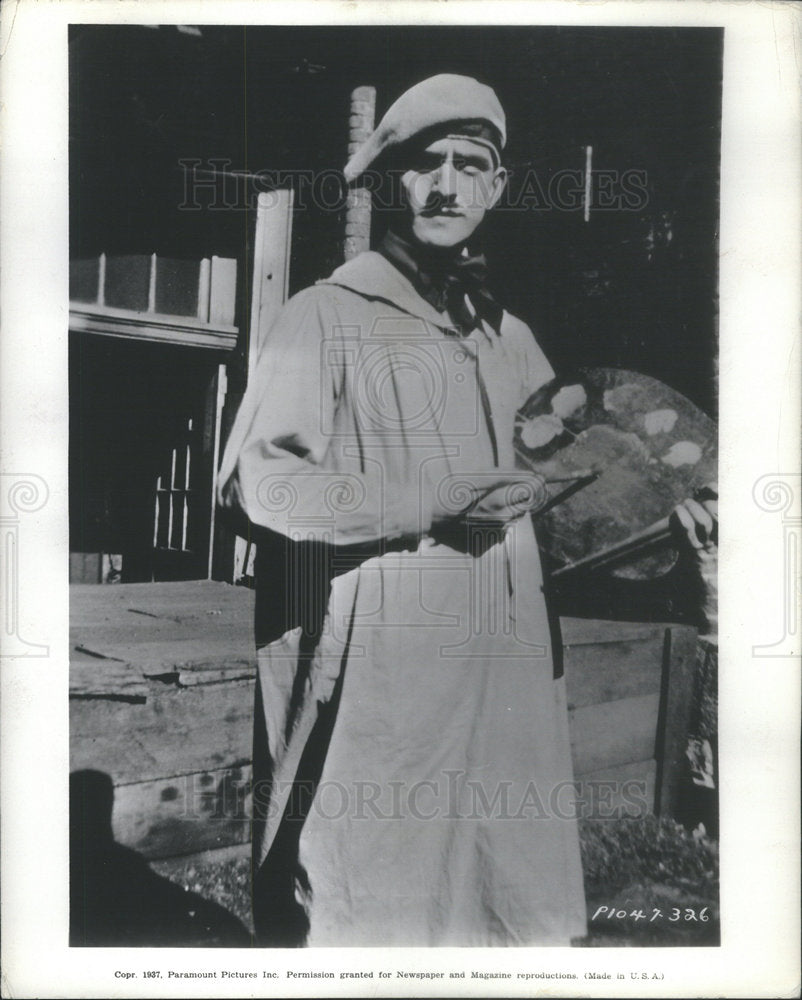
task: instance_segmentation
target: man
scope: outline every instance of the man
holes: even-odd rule
[[[563,681],[555,678],[538,553],[529,512],[543,499],[536,477],[515,469],[512,428],[518,407],[554,374],[527,326],[502,310],[483,287],[482,261],[468,256],[467,244],[504,189],[505,116],[494,91],[471,78],[445,74],[423,81],[401,96],[344,170],[350,182],[369,170],[399,170],[403,200],[379,249],[362,254],[288,302],[271,332],[228,443],[220,475],[220,502],[241,516],[258,540],[256,631],[259,659],[254,777],[255,916],[263,944],[414,946],[559,945],[585,932],[585,912]]]

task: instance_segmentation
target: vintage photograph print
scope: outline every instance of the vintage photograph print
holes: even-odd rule
[[[70,947],[715,947],[720,945],[717,572],[719,198],[724,30],[714,27],[73,25],[69,26],[69,267]]]

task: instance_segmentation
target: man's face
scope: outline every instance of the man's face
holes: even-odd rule
[[[496,203],[504,187],[506,172],[496,164],[493,154],[487,146],[469,139],[444,137],[436,140],[412,154],[410,166],[403,174],[401,180],[413,236],[419,243],[431,247],[450,248],[465,244],[481,222],[487,210]]]

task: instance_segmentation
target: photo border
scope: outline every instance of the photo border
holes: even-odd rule
[[[609,2],[395,2],[391,4],[194,0],[16,0],[0,14],[2,146],[0,196],[2,367],[3,510],[6,627],[2,649],[2,977],[5,996],[140,997],[165,995],[167,980],[143,980],[144,969],[258,971],[258,980],[182,980],[169,987],[169,996],[419,996],[574,996],[798,996],[800,920],[799,889],[799,650],[800,429],[799,338],[802,208],[799,75],[801,10],[786,3]],[[721,947],[715,948],[607,949],[325,949],[287,952],[282,950],[68,948],[68,849],[67,354],[68,305],[67,24],[110,23],[272,24],[536,24],[724,27],[720,269],[720,556]],[[419,971],[455,968],[489,972],[578,973],[579,980],[471,979],[433,982],[401,979],[333,980],[288,980],[285,971],[381,969]],[[279,971],[279,980],[263,978],[264,970]],[[133,981],[114,974],[139,972]]]

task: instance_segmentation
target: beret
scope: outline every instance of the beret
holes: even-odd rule
[[[470,77],[453,74],[439,74],[418,83],[402,94],[387,111],[370,137],[358,148],[344,168],[345,179],[349,184],[355,180],[387,149],[404,143],[419,133],[438,125],[463,121],[484,121],[497,131],[502,149],[506,141],[506,121],[504,112],[494,90]]]

